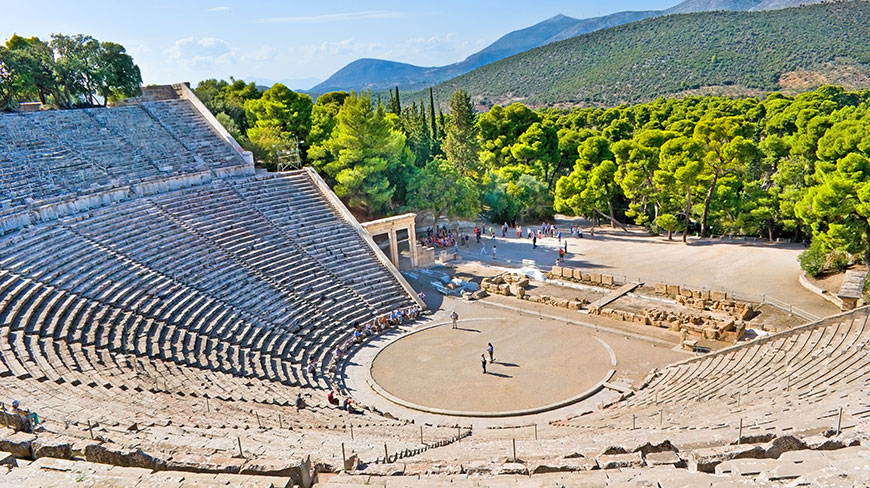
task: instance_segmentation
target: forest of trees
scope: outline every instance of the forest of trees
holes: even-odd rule
[[[604,223],[617,222],[646,226],[653,233],[706,236],[732,234],[812,242],[800,261],[811,275],[870,259],[870,91],[851,92],[831,85],[792,98],[776,93],[763,98],[688,97],[620,107],[532,110],[518,103],[477,114],[469,96],[460,90],[453,94],[446,115],[430,100],[401,100],[397,91],[384,100],[365,93],[330,92],[314,101],[279,84],[262,92],[249,82],[207,80],[195,91],[237,138],[267,165],[274,165],[276,149],[302,141],[304,163],[315,167],[356,214],[371,217],[411,211],[449,218],[475,218],[479,213],[492,221],[552,219],[554,212],[589,217]]]
[[[108,102],[141,94],[141,78],[140,71],[122,45],[111,42],[100,42],[92,37],[79,34],[74,36],[53,34],[50,41],[43,41],[36,37],[25,38],[14,34],[0,48],[0,111],[16,110],[22,102],[38,101],[45,105],[60,108],[69,108],[93,106],[106,106]]]

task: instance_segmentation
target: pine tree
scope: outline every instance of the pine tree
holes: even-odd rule
[[[448,122],[444,127],[445,135],[443,148],[447,161],[459,169],[463,174],[470,175],[476,174],[479,169],[479,165],[476,117],[471,100],[468,94],[460,89],[455,92],[451,98],[450,103],[451,115]]]

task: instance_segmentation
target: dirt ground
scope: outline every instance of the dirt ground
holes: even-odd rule
[[[588,233],[588,223],[578,219],[557,217],[556,222],[561,229],[568,229],[572,223],[581,223],[586,230],[584,238],[568,237],[560,243],[556,238],[541,238],[535,250],[528,239],[517,239],[512,229],[505,238],[497,237],[498,260],[477,252],[479,248],[473,241],[470,248],[461,250],[462,261],[474,261],[504,267],[519,267],[524,259],[533,260],[541,271],[549,270],[555,261],[557,250],[567,242],[568,254],[565,266],[601,272],[653,284],[659,282],[686,285],[698,289],[713,289],[757,296],[765,295],[793,305],[821,317],[838,312],[837,307],[800,286],[798,279],[801,272],[797,259],[804,247],[798,244],[757,241],[690,238],[688,244],[658,236],[651,236],[641,229],[629,229],[629,233],[618,229],[597,228],[594,237]]]

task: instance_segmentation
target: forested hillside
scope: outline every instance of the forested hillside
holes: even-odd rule
[[[501,104],[517,101],[534,105],[611,105],[640,102],[687,92],[744,95],[776,90],[804,91],[826,83],[838,83],[852,88],[870,86],[870,1],[819,4],[797,8],[759,12],[707,12],[653,18],[579,36],[531,50],[482,67],[436,86],[436,99],[445,100],[457,89],[464,89],[476,100]]]
[[[518,103],[476,114],[469,95],[459,90],[451,96],[448,113],[440,113],[430,99],[400,99],[394,91],[383,103],[368,94],[328,93],[313,101],[278,84],[260,93],[253,84],[208,81],[197,86],[197,93],[239,140],[269,166],[301,140],[303,162],[314,167],[356,214],[366,219],[409,211],[436,217],[475,218],[481,214],[493,223],[516,219],[530,223],[550,219],[555,212],[646,226],[652,232],[708,235],[731,234],[813,241],[801,262],[810,274],[870,259],[870,90],[850,91],[829,85],[793,98],[776,93],[760,99],[696,96],[609,108],[533,109]]]

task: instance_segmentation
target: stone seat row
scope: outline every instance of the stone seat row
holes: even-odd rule
[[[230,373],[242,377],[251,377],[313,387],[320,386],[301,367],[288,364],[293,358],[285,359],[291,350],[296,351],[307,341],[326,348],[327,336],[290,336],[274,328],[263,342],[248,346],[239,344],[233,337],[224,339],[207,336],[138,316],[74,297],[30,283],[25,282],[18,285],[7,302],[16,304],[6,307],[0,317],[9,329],[8,352],[4,357],[7,369],[16,376],[29,375],[42,379],[51,372],[34,373],[27,366],[46,364],[45,353],[55,353],[47,345],[79,344],[112,353],[129,353],[139,357],[153,358],[203,369]],[[65,352],[64,356],[74,360],[78,357]],[[3,288],[10,288],[5,282]]]
[[[400,299],[405,294],[382,265],[378,263],[372,252],[358,237],[355,230],[345,221],[336,217],[336,211],[312,185],[309,177],[300,171],[262,177],[256,180],[240,180],[235,186],[261,213],[313,251],[321,263],[338,263],[345,271],[341,276],[371,302],[377,303],[377,296],[388,299],[377,304],[382,312],[410,304]],[[307,214],[299,211],[299,199],[302,195],[313,208],[310,214],[319,216],[317,221],[305,220]],[[392,286],[392,293],[378,293],[375,287],[378,283]],[[311,236],[319,236],[320,241],[310,240]]]
[[[127,261],[116,256],[97,253],[99,247],[80,238],[73,244],[77,236],[56,229],[52,235],[46,236],[36,232],[31,232],[28,239],[19,241],[17,245],[10,249],[2,264],[15,270],[41,278],[48,277],[49,281],[62,280],[56,284],[92,297],[106,299],[105,292],[91,291],[83,286],[93,285],[101,279],[107,280],[107,285],[101,286],[103,290],[122,290],[125,277],[116,273],[127,272],[127,281],[146,280],[145,272],[151,279],[162,274],[153,270],[137,268]],[[172,292],[172,285],[178,285],[170,280],[168,285],[162,285],[152,280],[147,280],[148,288],[156,293],[148,298],[164,298]],[[359,307],[347,307],[348,299],[332,300],[331,306],[342,306],[346,309],[359,310]],[[318,294],[320,301],[324,301],[322,288],[316,288],[309,283],[309,288],[299,288]],[[186,263],[170,263],[175,265],[174,270],[187,267]],[[286,301],[279,312],[286,317],[287,306]],[[178,233],[168,228],[168,235],[183,235],[183,232]],[[58,257],[55,253],[55,249],[63,249],[64,255]],[[148,309],[148,302],[132,306]],[[160,239],[155,238],[142,244],[146,246]],[[74,260],[67,264],[62,264],[65,257]],[[174,247],[174,249],[189,249],[189,245]],[[257,298],[253,304],[262,304],[263,298]],[[191,296],[196,294],[185,289],[185,295]],[[255,309],[256,315],[262,315],[262,309]],[[76,269],[90,269],[79,274]],[[119,302],[132,307],[125,299]],[[218,283],[216,287],[223,289],[224,283]],[[163,250],[168,253],[173,249],[168,247]],[[52,265],[50,271],[42,265]],[[76,279],[69,283],[64,278]],[[100,266],[101,262],[109,263],[105,266]],[[162,282],[168,281],[164,275]],[[349,317],[337,317],[343,320]],[[77,226],[85,224],[73,224]]]
[[[0,179],[0,193],[21,203],[27,198],[46,198],[56,194],[75,193],[80,189],[160,176],[180,174],[192,171],[241,164],[241,157],[223,141],[185,99],[168,102],[155,102],[150,105],[136,105],[121,107],[0,115],[0,131],[4,136],[0,143],[0,173],[14,175],[14,179]]]
[[[705,357],[673,365],[655,374],[648,383],[633,395],[603,411],[600,415],[583,417],[564,423],[587,432],[599,432],[603,429],[626,429],[634,426],[677,433],[670,439],[675,442],[681,438],[732,440],[741,425],[745,435],[785,431],[806,434],[829,430],[836,426],[842,408],[842,428],[846,430],[870,416],[870,404],[864,392],[870,383],[870,356],[866,347],[870,338],[866,310],[861,310],[830,323],[826,322],[739,346]]]

